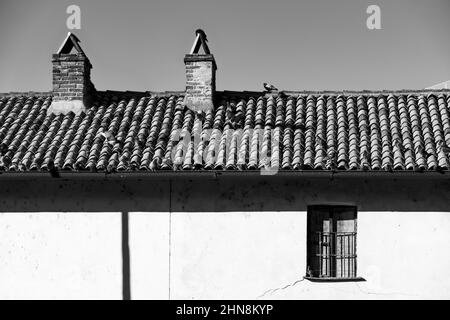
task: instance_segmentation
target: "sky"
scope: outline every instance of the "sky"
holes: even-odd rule
[[[72,30],[81,41],[81,45],[93,65],[91,79],[98,90],[164,91],[169,90],[185,90],[184,56],[192,46],[197,28],[204,29],[208,37],[209,47],[217,62],[217,90],[262,90],[262,82],[270,82],[282,90],[371,90],[418,89],[427,87],[450,79],[450,0],[253,0],[126,0],[0,0],[0,92],[21,91],[51,91],[51,54],[56,52],[67,34],[67,6],[75,4],[81,8],[81,30]],[[369,30],[365,24],[369,16],[366,12],[368,5],[378,5],[381,10],[381,30]]]

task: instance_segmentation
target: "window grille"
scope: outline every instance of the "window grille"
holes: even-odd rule
[[[327,277],[350,278],[356,277],[356,232],[316,232],[317,242],[316,240],[315,256],[316,262],[312,264],[319,267],[311,271],[319,277]]]
[[[352,207],[334,206],[315,206],[308,209],[308,250],[307,277],[311,278],[348,279],[357,278],[357,265],[356,242],[357,237],[356,226],[356,208]]]

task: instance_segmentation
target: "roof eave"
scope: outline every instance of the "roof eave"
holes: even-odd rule
[[[128,171],[110,173],[100,172],[77,172],[63,171],[59,172],[60,177],[56,178],[52,177],[49,172],[4,172],[0,173],[0,180],[66,180],[132,180],[136,179],[143,180],[156,180],[201,179],[215,179],[245,177],[250,177],[266,179],[281,178],[306,178],[310,179],[321,178],[335,179],[358,178],[418,179],[450,179],[450,171],[441,171],[443,172],[431,171],[420,172],[412,171],[396,171],[392,172],[382,171],[351,171],[333,172],[326,170],[303,171],[297,170],[284,170],[273,173],[268,172],[264,173],[258,170],[250,171],[243,171],[203,170],[201,171],[156,171],[152,172]]]

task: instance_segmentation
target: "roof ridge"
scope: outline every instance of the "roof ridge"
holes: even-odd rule
[[[120,90],[97,90],[97,93],[102,94],[110,94],[127,95],[131,96],[136,95],[151,96],[149,95],[158,96],[163,96],[180,95],[184,95],[186,91],[147,91],[140,91]]]
[[[386,90],[305,90],[301,91],[289,90],[282,90],[278,92],[269,93],[262,91],[240,91],[228,90],[216,91],[216,94],[220,96],[244,96],[248,97],[257,95],[260,96],[265,96],[269,95],[276,96],[280,93],[288,96],[305,95],[376,95],[380,94],[387,95],[391,94],[395,95],[402,94],[406,95],[423,94],[439,94],[446,93],[450,94],[450,89],[410,89],[390,90],[384,89]],[[135,95],[165,97],[175,95],[185,95],[185,91],[179,90],[155,91],[141,91],[119,90],[98,90],[97,94],[113,94],[129,96],[137,96]],[[10,91],[12,92],[0,93],[0,97],[38,96],[53,96],[53,91],[25,91],[21,92],[15,91]]]
[[[298,91],[291,91],[287,90],[281,91],[287,95],[294,94],[326,94],[341,95],[339,94],[348,95],[350,94],[355,95],[357,94],[362,95],[387,94],[419,94],[428,93],[426,94],[435,93],[450,93],[450,89],[397,89],[393,90],[386,89],[382,90],[320,90],[316,91],[312,90]]]
[[[390,90],[386,89],[384,90],[297,90],[299,91],[291,90],[283,90],[277,91],[270,93],[263,91],[232,91],[230,90],[216,91],[217,94],[222,95],[228,96],[233,95],[240,95],[249,96],[253,95],[270,96],[276,96],[282,93],[287,96],[304,95],[373,95],[382,94],[387,95],[392,94],[396,95],[401,94],[422,94],[445,93],[450,93],[450,89],[402,89]]]
[[[51,91],[26,91],[22,92],[10,91],[12,92],[0,93],[1,98],[2,97],[10,97],[29,96],[49,96],[53,95],[53,92]]]

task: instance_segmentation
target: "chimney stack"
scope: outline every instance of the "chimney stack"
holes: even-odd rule
[[[210,52],[207,43],[208,40],[204,31],[199,28],[196,32],[196,38],[190,53],[185,55],[184,61],[186,68],[186,86],[185,103],[187,107],[195,111],[205,111],[213,108],[213,101],[215,90],[215,74],[217,67],[214,57]],[[201,47],[203,48],[204,54],[199,53]]]
[[[53,54],[52,60],[53,66],[53,99],[49,112],[66,114],[71,111],[78,114],[87,109],[91,104],[95,88],[90,79],[90,71],[92,66],[89,60],[79,45],[79,39],[73,34],[69,32],[66,38],[56,54]]]

